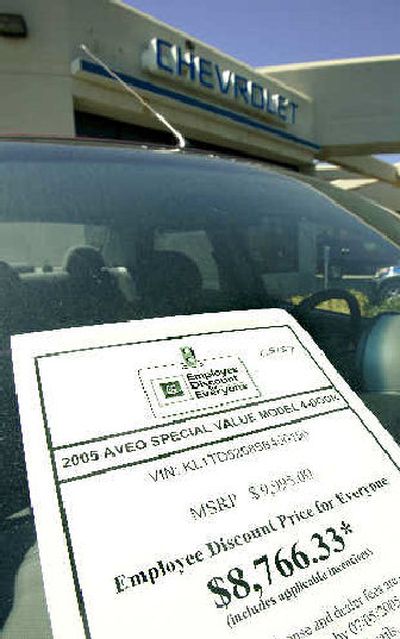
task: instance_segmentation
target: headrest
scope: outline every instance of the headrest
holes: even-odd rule
[[[72,277],[85,279],[98,278],[105,266],[104,260],[99,250],[91,246],[77,246],[69,249],[64,262],[64,270],[68,272]]]
[[[0,283],[2,284],[6,283],[10,285],[18,285],[20,281],[19,275],[8,263],[4,261],[0,261]]]
[[[195,263],[185,254],[175,251],[155,251],[152,255],[141,263],[137,270],[138,279],[137,284],[139,293],[150,295],[154,294],[168,297],[172,295],[183,295],[198,292],[202,289],[202,278],[199,270]]]

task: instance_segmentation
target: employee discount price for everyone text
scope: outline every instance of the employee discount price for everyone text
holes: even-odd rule
[[[288,547],[281,547],[273,555],[265,554],[253,559],[253,568],[261,571],[262,579],[254,583],[249,583],[243,569],[237,566],[231,568],[224,577],[220,576],[215,576],[207,582],[207,586],[214,599],[214,603],[217,608],[226,608],[235,600],[245,599],[253,592],[257,593],[262,598],[266,587],[271,586],[277,577],[289,578],[297,571],[305,570],[312,566],[329,559],[333,553],[342,553],[346,547],[345,537],[353,532],[350,524],[343,521],[339,527],[339,533],[335,527],[328,527],[323,532],[319,531],[312,534],[307,547],[299,548],[299,540]]]

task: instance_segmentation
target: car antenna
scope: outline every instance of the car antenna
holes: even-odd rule
[[[115,72],[104,62],[89,49],[85,44],[81,44],[80,47],[90,58],[101,66],[109,75],[120,83],[126,91],[133,95],[145,108],[148,111],[170,131],[177,140],[177,148],[182,149],[186,147],[186,142],[182,134],[170,124],[166,118],[152,107],[137,91],[130,86]]]

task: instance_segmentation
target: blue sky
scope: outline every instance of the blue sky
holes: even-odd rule
[[[339,58],[393,54],[400,53],[400,0],[334,0],[329,3],[323,0],[207,0],[192,2],[181,0],[129,0],[129,4],[166,22],[254,66],[270,65]]]

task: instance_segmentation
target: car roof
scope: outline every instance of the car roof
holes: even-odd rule
[[[191,146],[184,149],[151,144],[141,144],[130,141],[110,140],[82,138],[2,136],[0,140],[0,162],[29,160],[34,161],[86,161],[93,160],[97,162],[130,161],[134,165],[151,170],[161,169],[166,166],[180,170],[187,168],[196,169],[200,176],[202,171],[212,169],[213,175],[228,174],[234,180],[235,176],[247,174],[263,174],[271,179],[310,187],[314,191],[327,198],[334,204],[360,219],[374,230],[397,246],[400,246],[400,227],[398,214],[362,196],[345,191],[317,178],[253,159],[233,155],[211,153]]]

